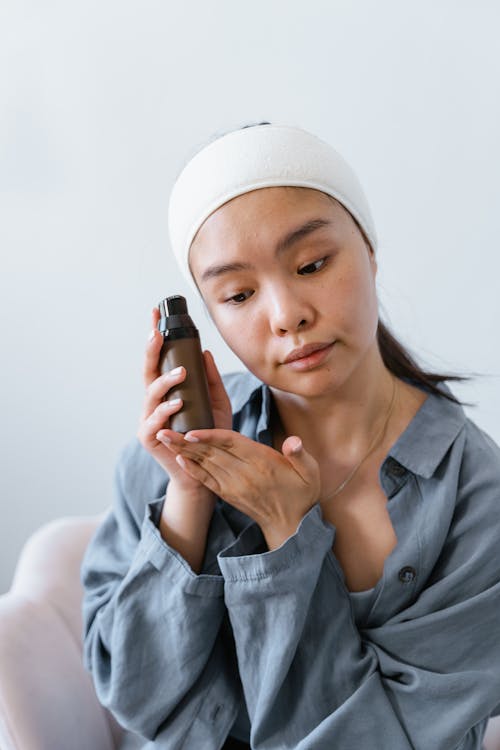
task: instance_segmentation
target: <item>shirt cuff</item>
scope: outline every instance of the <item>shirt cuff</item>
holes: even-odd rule
[[[147,503],[146,510],[141,532],[140,553],[142,558],[150,563],[167,578],[174,583],[181,586],[184,591],[190,594],[202,596],[223,597],[224,591],[224,578],[220,575],[196,574],[188,563],[179,552],[169,545],[162,537],[158,525],[164,500],[163,496],[162,498]]]
[[[279,547],[271,551],[263,551],[252,554],[250,550],[266,550],[267,546],[260,527],[255,523],[247,527],[233,544],[220,552],[217,557],[224,581],[248,581],[272,577],[284,570],[289,570],[295,560],[307,554],[308,564],[321,563],[327,553],[332,547],[336,528],[323,519],[320,505],[316,503],[302,518],[295,533],[291,536]]]

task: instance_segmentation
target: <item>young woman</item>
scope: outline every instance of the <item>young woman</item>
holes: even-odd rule
[[[500,712],[500,448],[466,414],[445,382],[461,377],[423,372],[378,318],[376,235],[368,204],[355,174],[333,148],[305,130],[262,123],[225,134],[194,155],[178,177],[170,200],[169,223],[173,251],[188,279],[199,292],[215,325],[246,370],[221,377],[211,353],[204,354],[216,428],[179,434],[168,428],[168,420],[183,404],[167,400],[169,390],[189,376],[185,368],[160,375],[158,361],[162,341],[155,307],[144,366],[145,402],[137,437],[125,447],[117,465],[114,506],[90,543],[82,568],[85,666],[92,673],[98,697],[122,725],[152,742],[143,747],[196,749],[249,748],[260,750],[296,749],[479,750],[489,715]]]

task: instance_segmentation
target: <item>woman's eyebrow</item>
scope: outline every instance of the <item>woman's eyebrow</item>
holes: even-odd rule
[[[275,256],[278,257],[295,243],[319,229],[334,224],[331,220],[320,218],[314,218],[288,232],[285,236],[278,241],[275,248]],[[201,281],[203,282],[209,279],[218,277],[226,273],[254,269],[253,264],[246,262],[231,262],[209,266],[202,274]]]

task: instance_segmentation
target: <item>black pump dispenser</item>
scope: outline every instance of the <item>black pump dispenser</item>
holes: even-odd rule
[[[174,295],[166,299],[168,312],[169,315],[188,315],[187,306],[185,298],[181,295]]]
[[[159,356],[159,366],[162,374],[181,365],[186,368],[186,379],[177,386],[169,390],[163,400],[171,400],[177,397],[182,398],[183,404],[181,410],[171,415],[169,422],[169,428],[182,433],[195,429],[214,428],[213,416],[211,410],[210,399],[199,333],[188,312],[186,300],[182,295],[172,295],[158,304],[161,316],[157,326],[165,338]]]
[[[165,299],[158,305],[161,315],[158,327],[161,332],[170,339],[192,337],[199,337],[198,331],[188,312],[186,300],[182,295],[174,295]]]

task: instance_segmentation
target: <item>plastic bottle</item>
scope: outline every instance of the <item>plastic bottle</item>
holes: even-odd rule
[[[161,317],[158,323],[158,328],[165,338],[159,356],[159,366],[162,374],[181,365],[186,369],[186,378],[182,383],[168,391],[162,400],[169,400],[179,397],[183,400],[182,408],[169,418],[169,428],[182,434],[194,429],[214,428],[214,424],[204,363],[199,334],[188,312],[186,300],[182,295],[175,295],[166,298],[158,305]]]

